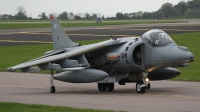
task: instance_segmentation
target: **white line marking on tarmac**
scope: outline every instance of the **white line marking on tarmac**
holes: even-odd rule
[[[24,41],[10,40],[0,40],[0,42],[4,42],[17,43],[41,43],[48,44],[52,44],[53,42],[39,41]],[[131,37],[137,38],[135,37],[139,38],[141,37],[135,36],[130,36],[124,37],[127,35],[122,35],[125,36],[121,38],[133,38]],[[115,36],[117,35],[112,35]]]
[[[199,32],[200,30],[189,30],[177,29],[162,29],[160,30],[169,31],[188,31],[195,32]],[[152,30],[150,29],[119,29],[122,30]]]
[[[193,99],[200,100],[200,98],[198,97],[189,96],[179,95],[166,95],[152,94],[146,94],[144,95],[152,96],[165,97],[179,98],[188,99]]]
[[[110,35],[106,35],[94,34],[68,34],[66,35],[73,36],[109,36],[110,38]],[[37,35],[35,34],[49,35],[53,35],[51,33],[47,33],[37,32],[19,32],[16,34],[30,34]],[[133,35],[113,35],[116,36],[126,37],[129,36],[135,36]],[[12,34],[14,33],[0,33],[0,35],[7,35]]]
[[[44,87],[37,87],[27,86],[23,86],[9,85],[0,85],[0,87],[4,87],[15,88],[21,88],[34,89],[39,89],[48,90],[51,88],[49,87],[50,88]],[[66,89],[56,88],[56,90],[63,90],[67,91],[65,90],[76,91],[86,91],[84,90],[70,89]]]
[[[18,88],[23,88],[36,89],[46,89],[48,88],[42,87],[36,87],[24,86],[19,86],[7,85],[0,85],[0,87],[5,87]]]

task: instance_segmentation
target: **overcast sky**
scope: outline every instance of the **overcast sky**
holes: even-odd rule
[[[102,15],[111,16],[115,16],[116,12],[128,13],[140,11],[146,11],[150,12],[158,10],[164,3],[168,2],[173,4],[174,5],[180,3],[178,2],[183,0],[0,0],[0,14],[9,14],[13,15],[17,13],[17,7],[21,5],[24,6],[27,12],[27,16],[32,16],[33,18],[37,18],[40,13],[41,15],[41,12],[45,12],[47,15],[51,13],[55,12],[59,14],[65,11],[69,12],[73,12],[74,14],[87,12],[90,13],[101,13]]]

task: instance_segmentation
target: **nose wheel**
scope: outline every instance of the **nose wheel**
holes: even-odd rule
[[[139,93],[145,93],[146,91],[146,89],[150,89],[150,84],[149,80],[147,76],[148,76],[148,72],[143,72],[141,73],[142,77],[141,80],[137,81],[136,86],[136,92]]]
[[[53,78],[53,71],[51,71],[51,75],[50,82],[51,86],[50,91],[51,93],[55,93],[56,90],[54,85]]]
[[[137,82],[136,85],[136,92],[139,93],[145,93],[146,89],[146,87],[142,80],[141,80]]]

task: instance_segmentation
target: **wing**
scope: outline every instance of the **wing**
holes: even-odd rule
[[[54,62],[60,60],[69,58],[77,56],[83,54],[91,52],[102,49],[108,46],[112,45],[121,44],[119,43],[124,43],[124,41],[120,41],[120,39],[118,40],[111,40],[113,39],[105,41],[98,43],[89,45],[78,47],[75,48],[67,52],[63,52],[65,53],[49,56],[44,56],[28,61],[12,67],[7,68],[8,71],[12,71],[12,72],[18,69],[21,69],[30,67],[36,65],[44,64],[45,63]]]

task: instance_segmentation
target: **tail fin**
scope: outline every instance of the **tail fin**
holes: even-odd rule
[[[66,35],[65,31],[64,31],[59,23],[57,18],[55,16],[51,15],[50,14],[51,27],[52,33],[52,37],[54,48],[55,50],[63,48],[69,48],[74,47],[80,45],[78,44],[77,44],[70,40],[70,38]]]

